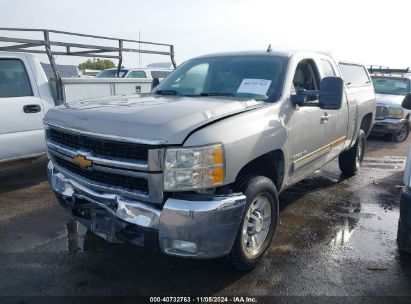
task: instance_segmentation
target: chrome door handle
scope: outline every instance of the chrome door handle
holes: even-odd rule
[[[321,115],[321,122],[325,123],[328,122],[329,118],[329,116],[326,112],[322,117]]]
[[[23,108],[24,113],[37,113],[41,111],[41,109],[40,105],[35,104],[31,104],[29,105],[25,105]]]

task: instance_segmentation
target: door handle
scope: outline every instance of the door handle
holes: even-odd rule
[[[30,104],[32,105],[27,105],[23,106],[23,111],[26,113],[37,113],[41,111],[41,109],[40,105],[34,104]]]
[[[328,113],[324,113],[323,117],[322,115],[321,118],[321,122],[323,123],[327,123],[328,122],[330,115],[329,117]]]

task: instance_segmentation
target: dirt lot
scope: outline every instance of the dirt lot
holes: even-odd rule
[[[55,295],[75,296],[82,295],[257,295],[300,295],[367,296],[380,295],[411,296],[411,257],[398,252],[396,241],[397,225],[399,213],[399,198],[406,154],[411,138],[406,143],[396,144],[372,138],[368,143],[368,153],[359,176],[347,179],[341,177],[336,161],[281,194],[280,224],[268,255],[258,268],[249,273],[237,273],[227,268],[223,259],[204,261],[187,260],[168,257],[156,252],[148,252],[129,245],[108,244],[78,226],[59,206],[53,196],[46,180],[45,158],[0,166],[0,296]]]

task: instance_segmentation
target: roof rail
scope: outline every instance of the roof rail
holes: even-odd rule
[[[175,69],[176,65],[174,54],[174,46],[169,44],[109,37],[92,35],[62,31],[46,29],[18,28],[0,28],[0,32],[4,31],[8,32],[20,32],[31,33],[35,32],[43,34],[44,39],[39,40],[22,38],[0,36],[0,42],[13,43],[12,45],[0,47],[0,51],[8,51],[46,54],[50,62],[51,67],[57,83],[57,99],[63,99],[61,80],[54,58],[55,55],[105,58],[118,59],[117,75],[119,75],[123,59],[123,52],[133,52],[143,54],[153,54],[170,56],[171,61]],[[50,34],[57,34],[65,38],[74,37],[93,38],[107,41],[116,41],[118,47],[87,44],[75,43],[60,41],[54,41],[50,39]],[[162,51],[146,49],[147,46],[154,46],[165,47],[167,51]],[[138,44],[138,48],[126,48],[123,46],[124,42]],[[40,47],[44,47],[44,49],[37,49]]]
[[[393,69],[388,67],[382,66],[376,66],[372,65],[368,67],[368,71],[371,73],[393,74],[402,74],[411,73],[411,68],[409,67],[408,67],[404,69],[397,68]]]

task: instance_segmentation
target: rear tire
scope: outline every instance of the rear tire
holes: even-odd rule
[[[398,227],[398,231],[397,238],[398,248],[402,251],[411,254],[411,235],[406,232],[400,221],[399,222]]]
[[[236,269],[240,271],[248,271],[254,268],[262,258],[268,249],[270,245],[276,229],[278,214],[278,196],[276,188],[272,181],[268,178],[263,176],[251,176],[242,180],[238,185],[235,190],[243,193],[246,197],[246,204],[244,212],[236,238],[232,248],[227,257],[230,264]]]
[[[364,131],[360,128],[357,140],[354,146],[348,150],[343,152],[339,156],[339,167],[343,174],[347,176],[351,176],[355,175],[359,172],[361,164],[365,155],[366,139]]]

